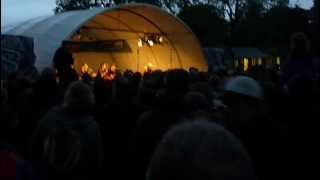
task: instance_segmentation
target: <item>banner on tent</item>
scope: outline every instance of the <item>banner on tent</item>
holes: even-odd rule
[[[69,49],[72,52],[101,52],[101,53],[105,52],[127,53],[132,52],[132,51],[126,40],[120,40],[114,40],[94,41],[63,41],[63,43],[62,45]]]
[[[8,35],[1,35],[1,79],[6,79],[9,75],[13,73],[18,72],[18,76],[19,75],[26,77],[31,76],[29,77],[34,76],[35,70],[34,64],[35,64],[34,43],[32,38],[22,36]]]

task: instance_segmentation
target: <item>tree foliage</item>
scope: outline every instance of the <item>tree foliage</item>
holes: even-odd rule
[[[112,0],[56,0],[56,7],[54,10],[55,13],[59,13],[68,11],[75,10],[88,9],[94,7],[108,7],[112,5]]]
[[[309,13],[308,11],[298,7],[293,8],[285,7],[276,7],[274,8],[269,10],[264,17],[263,22],[266,24],[263,26],[265,29],[266,35],[265,37],[268,43],[277,42],[278,42],[278,45],[284,46],[288,45],[289,39],[290,41],[290,36],[295,32],[303,32],[308,33],[309,31],[309,25],[308,23]]]
[[[86,9],[93,7],[107,7],[122,4],[135,2],[136,3],[145,3],[154,5],[162,8],[168,11],[173,14],[178,14],[181,9],[187,8],[194,5],[203,4],[211,5],[215,4],[221,0],[56,0],[56,4],[57,6],[54,11],[57,13],[73,10]]]
[[[177,14],[181,8],[182,9],[192,6],[200,2],[202,0],[114,0],[114,2],[115,4],[130,3],[130,2],[143,3],[151,4],[162,8],[167,10],[168,11],[173,14]]]
[[[210,5],[202,4],[197,4],[199,5],[192,6],[182,9],[178,15],[183,21],[189,25],[193,31],[197,36],[199,38],[203,45],[208,46],[218,46],[222,44],[226,41],[227,36],[228,32],[227,28],[227,24],[224,18],[219,12],[216,8]],[[210,24],[206,21],[204,20],[210,20]]]
[[[231,21],[229,22],[237,22],[242,18],[243,18],[248,14],[260,15],[264,13],[268,10],[274,7],[287,7],[289,3],[289,0],[215,0],[215,5],[216,3],[217,8],[222,8],[224,12],[227,17],[225,17]]]

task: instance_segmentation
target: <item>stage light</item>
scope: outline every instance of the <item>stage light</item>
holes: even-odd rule
[[[154,44],[152,40],[149,40],[147,41],[150,46],[153,46]]]
[[[143,45],[143,43],[141,39],[139,39],[138,42],[138,47],[142,47]]]
[[[162,43],[163,41],[163,37],[161,35],[159,38],[159,42]]]

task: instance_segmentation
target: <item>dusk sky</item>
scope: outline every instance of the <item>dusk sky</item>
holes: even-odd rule
[[[55,0],[1,0],[1,27],[11,25],[33,18],[41,16],[49,15],[53,14],[53,10],[55,6]],[[313,1],[311,0],[290,0],[291,5],[297,4],[302,7],[308,9],[313,6]]]

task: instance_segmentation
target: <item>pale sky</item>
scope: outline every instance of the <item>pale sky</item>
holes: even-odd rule
[[[49,15],[53,14],[53,10],[55,6],[55,0],[1,0],[1,27],[6,26],[10,26],[23,21],[37,17],[42,16]],[[297,4],[302,7],[307,9],[311,8],[313,4],[313,0],[290,0],[291,5]]]

